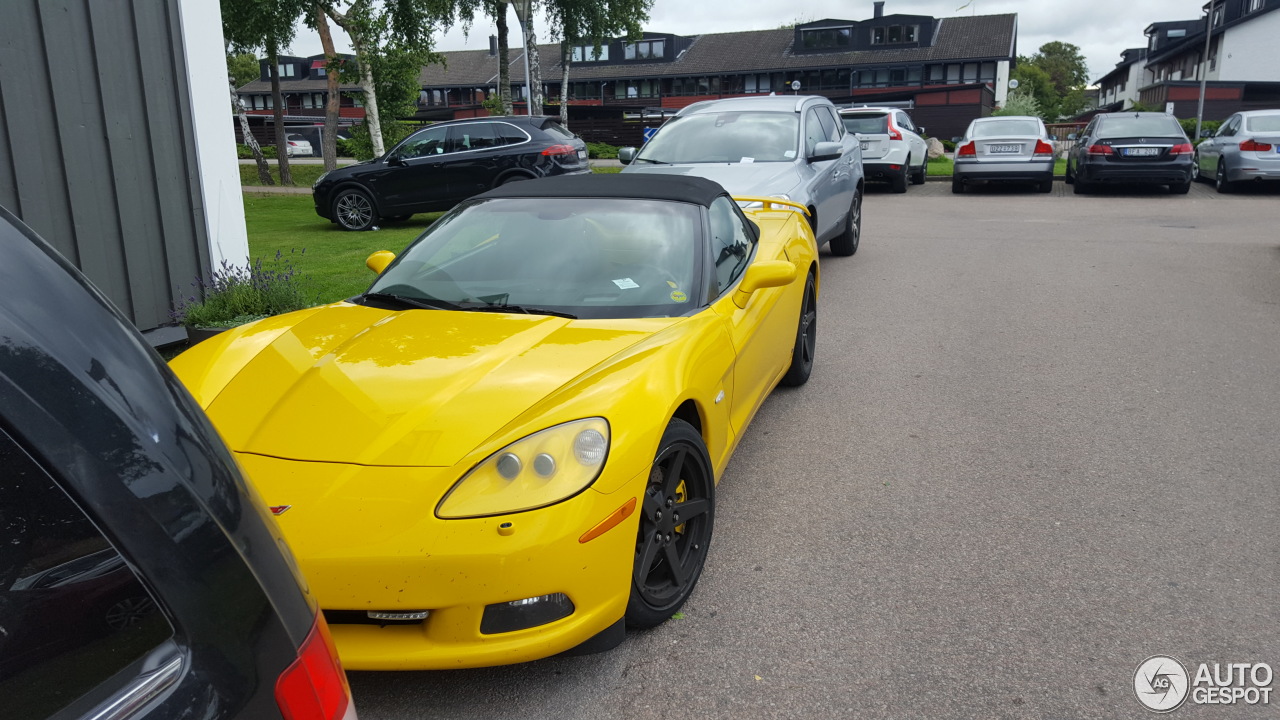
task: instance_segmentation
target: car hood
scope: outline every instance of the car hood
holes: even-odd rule
[[[340,303],[299,315],[295,323],[276,318],[206,342],[221,344],[204,354],[205,366],[184,367],[181,356],[173,364],[201,401],[231,449],[286,459],[388,466],[451,466],[535,404],[596,365],[682,319],[574,320],[545,316],[423,310],[391,311]]]
[[[765,163],[706,163],[659,165],[629,165],[623,171],[628,173],[685,174],[704,178],[717,182],[731,194],[735,196],[792,194],[799,183],[799,178],[793,163],[769,162]]]

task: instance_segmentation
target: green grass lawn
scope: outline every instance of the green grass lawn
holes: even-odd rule
[[[370,253],[380,250],[388,250],[398,253],[443,213],[419,213],[403,223],[388,223],[377,231],[347,233],[315,213],[310,195],[273,195],[245,193],[244,198],[251,262],[260,258],[268,262],[279,253],[301,271],[308,295],[314,295],[317,303],[333,302],[364,291],[375,277],[363,264]]]
[[[928,176],[948,177],[952,176],[954,169],[954,163],[950,158],[944,156],[929,160],[928,171]],[[1066,159],[1057,159],[1054,165],[1054,176],[1061,176],[1065,174]]]
[[[295,186],[310,188],[319,176],[325,172],[324,165],[302,164],[290,164],[290,170]],[[261,182],[258,176],[256,164],[239,164],[242,185],[259,186]],[[279,170],[275,161],[268,161],[271,174],[274,181],[279,185]]]

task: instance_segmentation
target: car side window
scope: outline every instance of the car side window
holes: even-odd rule
[[[805,152],[807,157],[813,153],[817,143],[826,140],[826,134],[818,117],[816,109],[810,108],[805,115]]]
[[[427,129],[416,133],[399,146],[395,152],[397,156],[403,159],[411,159],[432,156],[447,153],[447,137],[448,127],[436,127]]]
[[[448,152],[461,152],[475,150],[489,149],[498,145],[498,139],[494,131],[494,123],[484,122],[480,122],[451,126],[449,130],[449,137]]]
[[[823,117],[828,119],[834,129],[834,133],[830,135],[830,140],[838,142],[842,140],[846,132],[843,124],[833,108],[823,106],[819,111]]]
[[[1235,116],[1222,126],[1219,134],[1226,137],[1234,136],[1237,132],[1240,120],[1239,116]]]
[[[529,136],[521,129],[511,124],[504,122],[492,123],[497,139],[501,145],[513,145],[525,142],[529,140]]]
[[[715,268],[717,286],[715,294],[718,295],[733,284],[745,270],[750,260],[755,243],[754,235],[747,228],[744,221],[733,202],[728,197],[722,196],[714,200],[710,208],[711,245]]]
[[[0,540],[0,662],[0,693],[8,712],[16,711],[18,717],[46,717],[80,698],[172,637],[174,629],[130,566],[79,506],[5,431],[0,432]]]
[[[901,127],[912,132],[915,132],[915,127],[908,116],[905,113],[899,112],[896,115],[896,123]]]
[[[815,114],[822,128],[823,140],[839,142],[840,137],[836,129],[837,125],[826,108],[819,107],[815,109]]]

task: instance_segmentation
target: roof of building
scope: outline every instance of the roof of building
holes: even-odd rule
[[[1115,68],[1099,78],[1094,84],[1101,84],[1112,78],[1127,73],[1129,68],[1137,62],[1145,60],[1147,55],[1147,48],[1131,48],[1122,51],[1122,60],[1116,64]]]
[[[573,63],[570,68],[571,81],[712,75],[843,66],[864,66],[1012,58],[1015,53],[1017,14],[940,18],[933,46],[826,53],[793,53],[795,30],[785,29],[705,34],[694,37],[694,42],[675,61],[650,63]],[[496,81],[497,59],[486,50],[443,52],[447,64],[425,66],[419,75],[423,87],[449,87],[490,84]],[[538,46],[544,81],[558,81],[561,72],[560,44]],[[508,57],[512,82],[522,83],[525,77],[522,49],[512,48]]]

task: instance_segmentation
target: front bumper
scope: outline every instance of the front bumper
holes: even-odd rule
[[[451,669],[519,663],[560,653],[587,641],[622,618],[629,598],[639,511],[598,538],[582,544],[578,538],[643,490],[649,468],[642,468],[610,495],[590,488],[561,503],[533,511],[478,519],[440,520],[433,513],[438,500],[458,476],[455,468],[372,467],[291,461],[239,453],[238,458],[269,506],[291,504],[277,519],[307,583],[324,611],[391,612],[429,611],[428,618],[414,624],[329,623],[345,668],[356,670]],[[575,606],[572,614],[551,623],[510,632],[484,634],[479,631],[486,606],[558,593],[566,594]],[[610,487],[618,486],[603,477],[596,483]]]

